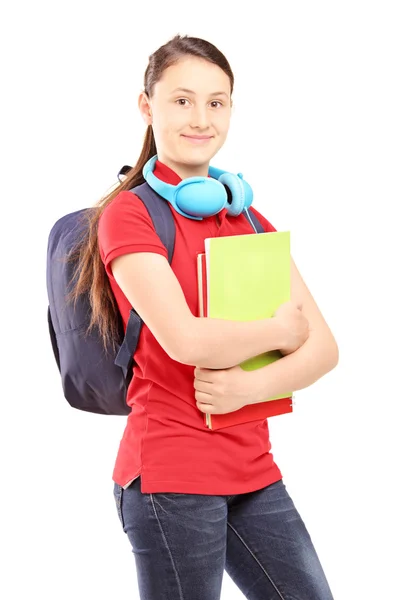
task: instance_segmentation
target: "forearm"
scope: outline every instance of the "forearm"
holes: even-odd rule
[[[305,343],[296,351],[275,361],[266,366],[251,372],[252,380],[250,399],[249,404],[261,402],[277,396],[293,392],[310,386],[336,366],[338,362],[338,350],[335,340],[328,338],[321,339],[313,338],[312,333]]]
[[[185,343],[186,349],[185,364],[204,368],[219,369],[230,368],[261,353],[282,348],[284,343],[282,328],[277,319],[273,317],[259,320],[247,321],[237,321],[208,318],[195,318],[192,328],[188,331]]]

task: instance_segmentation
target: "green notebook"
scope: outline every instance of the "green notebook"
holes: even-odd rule
[[[206,268],[207,276],[207,316],[211,318],[246,321],[268,318],[272,317],[276,309],[282,304],[290,300],[290,231],[285,231],[239,235],[205,239]],[[247,371],[258,369],[282,357],[280,351],[276,350],[258,355],[243,362],[240,366]],[[288,393],[270,398],[270,400],[284,398],[292,394]]]

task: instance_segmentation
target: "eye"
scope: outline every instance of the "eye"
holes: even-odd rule
[[[222,102],[218,101],[212,101],[211,104],[215,104],[213,105],[217,104],[221,106],[223,106]]]
[[[188,102],[188,100],[184,98],[180,98],[175,101],[181,106],[185,106],[184,102]]]

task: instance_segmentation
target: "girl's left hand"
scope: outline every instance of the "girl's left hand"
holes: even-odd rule
[[[244,371],[239,365],[226,369],[211,369],[196,367],[194,371],[195,376],[194,381],[196,404],[201,412],[211,414],[223,414],[235,411],[250,403],[251,403],[251,371]]]

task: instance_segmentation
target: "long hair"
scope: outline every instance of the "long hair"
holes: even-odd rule
[[[115,348],[119,333],[119,310],[113,293],[99,252],[97,231],[99,220],[104,210],[120,192],[141,184],[145,181],[142,174],[142,170],[147,161],[157,153],[152,127],[150,124],[146,131],[142,151],[134,167],[130,169],[123,181],[118,183],[112,191],[100,199],[85,215],[87,222],[82,237],[68,257],[75,265],[72,289],[69,295],[69,300],[75,302],[81,294],[88,293],[91,307],[91,320],[88,331],[97,326],[105,348],[110,345]],[[144,75],[144,91],[150,99],[153,94],[155,85],[160,79],[165,69],[176,63],[185,56],[194,56],[202,58],[220,67],[228,75],[233,93],[234,77],[227,59],[213,44],[202,39],[193,37],[177,35],[149,56],[149,62]]]

